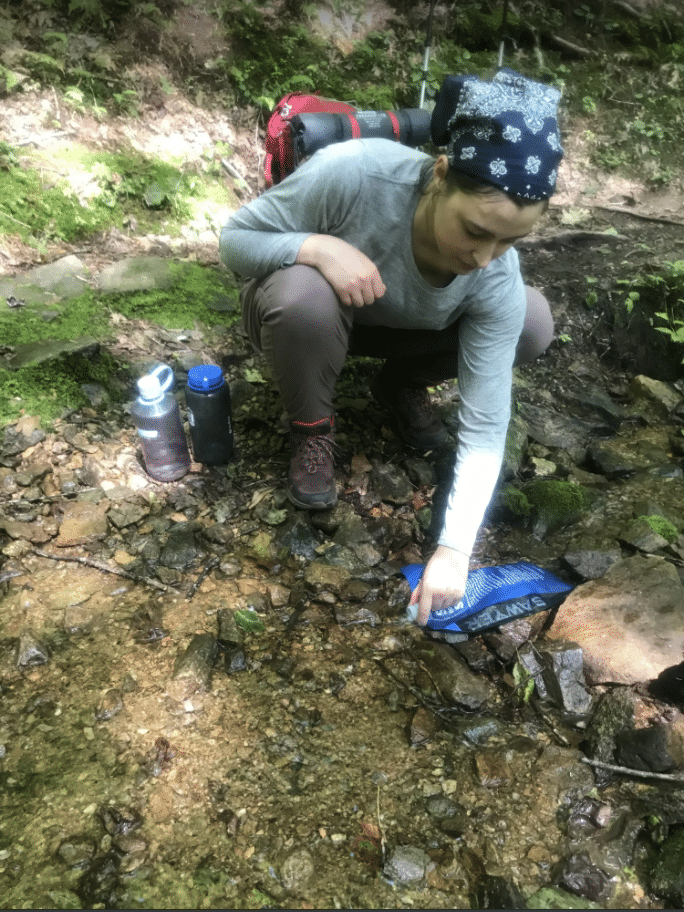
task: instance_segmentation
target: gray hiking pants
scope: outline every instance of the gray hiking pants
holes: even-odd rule
[[[279,270],[262,280],[249,280],[241,294],[243,322],[250,341],[267,358],[290,421],[313,423],[332,414],[336,381],[348,355],[362,355],[383,359],[382,375],[385,381],[401,388],[431,386],[457,376],[458,346],[458,322],[443,330],[402,329],[354,324],[354,308],[343,306],[330,285],[314,267],[296,265]],[[546,350],[553,337],[553,322],[548,302],[538,290],[527,287],[527,315],[517,348],[515,365],[531,361]]]

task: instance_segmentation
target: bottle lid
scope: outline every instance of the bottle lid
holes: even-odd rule
[[[141,399],[147,402],[155,402],[160,400],[173,383],[173,372],[169,366],[165,365],[160,365],[148,374],[141,377],[137,382],[137,384]],[[165,375],[163,379],[161,375]]]
[[[141,399],[147,402],[154,402],[160,400],[163,396],[163,392],[158,377],[151,375],[145,375],[137,381],[138,388]]]
[[[220,387],[223,383],[223,373],[221,368],[216,365],[210,364],[208,365],[202,365],[191,368],[188,373],[188,386],[193,390],[201,392],[210,392]]]

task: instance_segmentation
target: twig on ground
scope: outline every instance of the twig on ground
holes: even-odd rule
[[[542,720],[548,727],[551,732],[557,740],[562,746],[569,747],[570,743],[566,737],[558,730],[546,712],[542,708],[538,699],[533,694],[530,699],[530,704]]]
[[[630,210],[623,207],[617,207],[595,204],[589,204],[590,208],[598,209],[604,211],[625,215],[637,219],[672,225],[680,227],[684,227],[684,221],[669,218],[660,216],[651,215]]]
[[[581,762],[591,766],[630,776],[641,778],[652,778],[684,786],[684,777],[679,775],[659,773],[655,772],[634,769],[591,759],[584,757]]]
[[[62,561],[75,563],[125,578],[137,582],[141,583],[165,592],[179,592],[173,587],[169,586],[151,578],[136,575],[117,567],[113,567],[103,562],[92,559],[79,556],[60,554],[52,554],[36,548],[32,548],[32,553],[40,557],[56,561]]]
[[[15,218],[4,211],[4,210],[0,209],[0,215],[17,224],[29,229],[32,227],[29,225]]]
[[[562,49],[568,51],[580,57],[591,57],[596,55],[596,51],[573,43],[555,35],[550,35],[550,41]]]
[[[190,601],[194,596],[204,580],[207,576],[220,562],[218,557],[215,556],[208,560],[208,561],[201,571],[197,578],[190,588],[186,597],[186,601]]]

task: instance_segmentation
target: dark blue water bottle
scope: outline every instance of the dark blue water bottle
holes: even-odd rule
[[[194,459],[198,462],[211,465],[228,463],[233,454],[233,435],[231,401],[229,388],[224,379],[222,370],[219,366],[211,364],[190,368],[185,392]]]

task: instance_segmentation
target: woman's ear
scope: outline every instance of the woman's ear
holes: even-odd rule
[[[442,184],[446,178],[449,168],[449,161],[447,155],[441,154],[435,162],[433,173],[433,179],[438,184]]]

